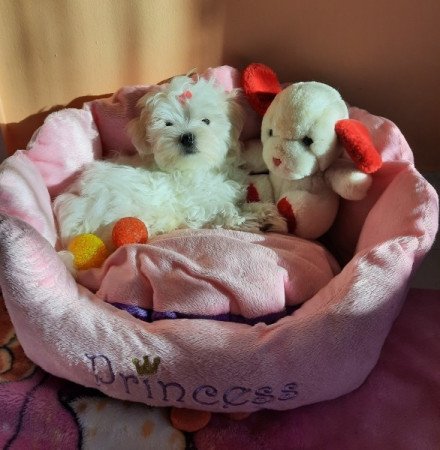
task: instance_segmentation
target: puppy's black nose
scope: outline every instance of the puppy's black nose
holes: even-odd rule
[[[180,141],[183,146],[188,148],[193,146],[195,141],[195,137],[193,133],[186,133],[182,135],[181,134]]]

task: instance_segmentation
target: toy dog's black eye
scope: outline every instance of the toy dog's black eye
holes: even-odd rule
[[[302,143],[306,146],[308,147],[309,146],[315,142],[310,137],[306,136],[302,139]]]
[[[165,124],[167,126],[171,126],[174,124],[170,121],[166,121]]]
[[[201,122],[203,122],[207,125],[211,124],[210,123],[210,120],[206,118],[201,120],[203,121]]]
[[[273,135],[273,130],[271,129],[268,130],[268,134],[271,138]]]

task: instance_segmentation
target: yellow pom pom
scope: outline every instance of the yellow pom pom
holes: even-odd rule
[[[68,246],[68,250],[74,255],[74,264],[76,269],[81,270],[92,268],[100,267],[108,256],[108,251],[103,241],[97,236],[93,234],[82,234],[73,239]]]

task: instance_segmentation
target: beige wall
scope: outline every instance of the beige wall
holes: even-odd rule
[[[66,104],[80,105],[84,96],[109,94],[122,85],[155,82],[194,67],[200,69],[225,63],[241,67],[252,61],[265,62],[275,69],[283,81],[314,80],[326,82],[338,88],[349,102],[391,119],[397,123],[414,149],[417,166],[423,170],[440,170],[440,113],[440,2],[436,0],[397,0],[391,1],[327,0],[90,0],[0,0],[0,111],[6,142],[10,150],[24,146],[34,128],[40,124],[47,111]]]

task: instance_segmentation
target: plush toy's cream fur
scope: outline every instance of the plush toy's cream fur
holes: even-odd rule
[[[285,222],[273,204],[245,204],[246,190],[246,173],[239,169],[239,136],[242,124],[241,113],[233,94],[226,93],[212,82],[202,79],[196,80],[183,76],[176,77],[168,84],[158,87],[144,96],[138,104],[141,110],[140,116],[129,125],[129,132],[139,153],[137,158],[93,162],[86,167],[81,175],[68,191],[55,199],[54,208],[64,248],[73,237],[83,233],[96,233],[110,246],[111,229],[116,221],[127,216],[137,217],[145,223],[151,236],[180,228],[223,227],[258,232],[263,229],[285,230]]]
[[[335,130],[335,124],[339,120],[348,118],[348,111],[345,103],[338,92],[330,86],[316,82],[294,83],[276,96],[263,117],[261,133],[263,148],[263,158],[268,168],[276,203],[283,199],[285,205],[290,205],[294,219],[294,234],[306,238],[317,238],[326,232],[334,221],[338,208],[339,196],[351,200],[359,200],[365,196],[371,184],[371,176],[356,169],[352,161],[343,158],[343,147],[339,144]]]

